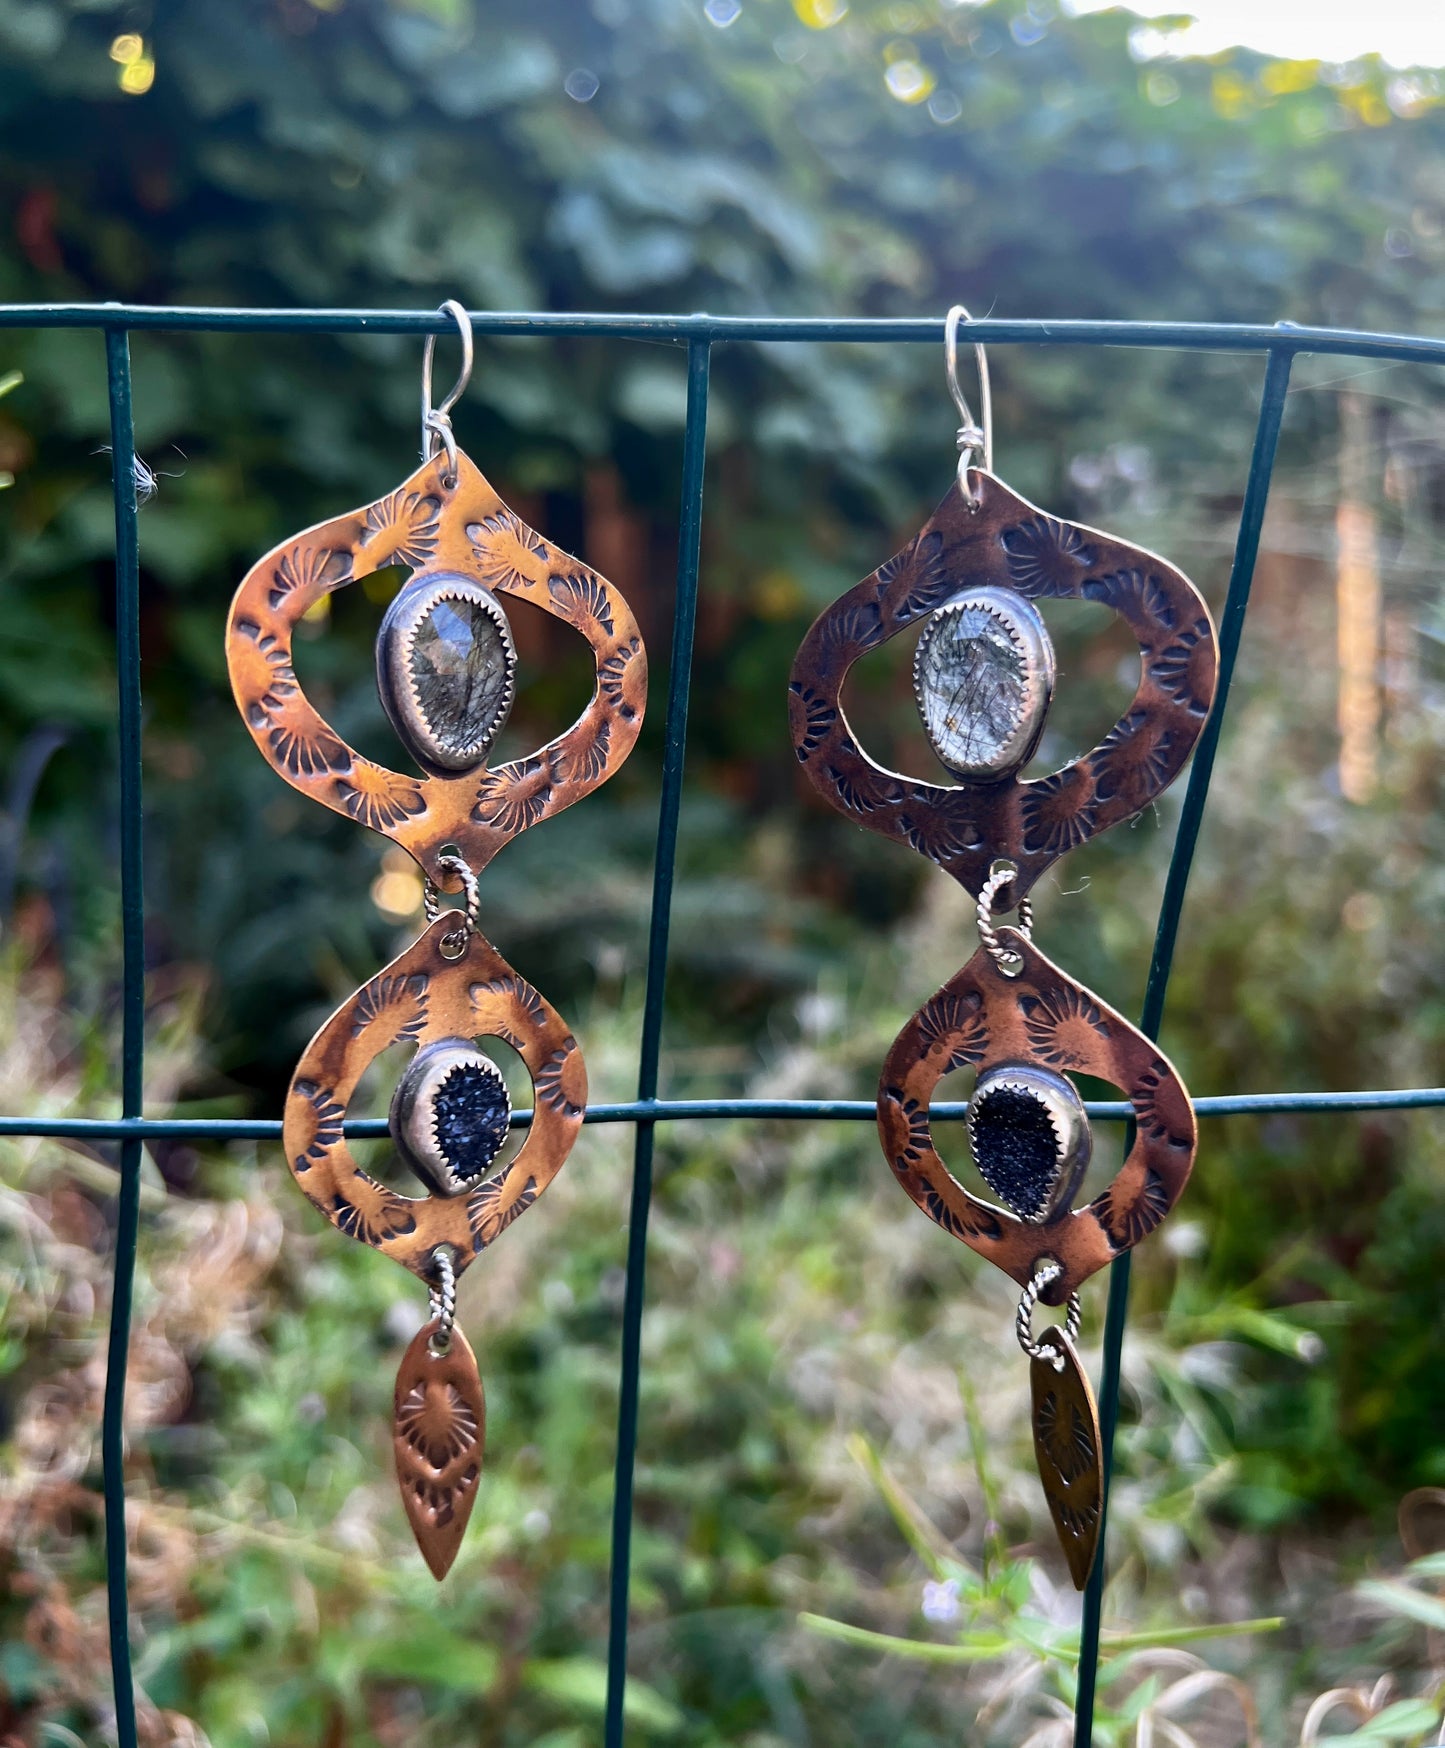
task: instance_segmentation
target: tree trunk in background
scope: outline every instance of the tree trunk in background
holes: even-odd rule
[[[1341,488],[1336,515],[1337,550],[1337,643],[1339,680],[1337,713],[1340,738],[1340,787],[1347,801],[1366,802],[1373,796],[1377,774],[1377,746],[1380,721],[1379,667],[1381,604],[1376,515],[1369,500],[1373,457],[1370,404],[1362,395],[1343,394],[1340,401],[1340,458]]]

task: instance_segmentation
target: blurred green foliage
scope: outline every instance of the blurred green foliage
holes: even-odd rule
[[[977,313],[1305,321],[1428,332],[1445,302],[1445,107],[1439,75],[1228,56],[1175,62],[1124,13],[1062,18],[1047,0],[833,7],[822,0],[416,0],[0,0],[0,298],[335,305],[912,314],[964,299]],[[595,1726],[626,1159],[589,1136],[581,1214],[553,1210],[557,1292],[475,1308],[506,1434],[444,1622],[382,1508],[384,1366],[357,1366],[357,1331],[379,1327],[404,1282],[295,1215],[278,1284],[257,1293],[255,1341],[180,1348],[193,1406],[143,1441],[161,1498],[216,1515],[214,1550],[157,1599],[145,1679],[225,1744],[257,1739],[258,1680],[273,1741],[422,1740],[407,1684],[437,1669],[423,1715],[445,1732],[487,1693],[490,1740],[569,1748]],[[862,1430],[923,1500],[955,1499],[947,1532],[977,1564],[985,1531],[970,1445],[922,1474],[953,1422],[919,1412],[908,1389],[806,1399],[784,1361],[812,1330],[845,1372],[932,1340],[951,1368],[983,1326],[1007,1328],[1008,1298],[899,1201],[863,1128],[808,1136],[690,1130],[663,1141],[639,1512],[637,1729],[697,1741],[944,1740],[975,1687],[908,1688],[782,1634],[799,1608],[907,1630],[896,1530],[840,1442]],[[1197,1092],[1439,1082],[1445,1030],[1441,392],[1427,373],[1323,360],[1298,365],[1258,593],[1182,940],[1165,1041]],[[810,616],[913,532],[951,477],[951,412],[933,348],[759,345],[717,349],[699,637],[665,1069],[668,1091],[864,1095],[901,1021],[970,950],[968,916],[917,858],[850,829],[799,786],[782,710],[788,661]],[[390,338],[136,336],[137,447],[159,482],[141,518],[150,943],[157,1011],[183,990],[202,1043],[151,1096],[199,1113],[276,1108],[291,1062],[323,1013],[390,953],[399,926],[368,900],[381,846],[290,795],[256,757],[227,697],[219,631],[235,580],[285,533],[378,495],[412,465],[419,347]],[[1137,1271],[1142,1341],[1121,1441],[1121,1522],[1136,1525],[1117,1609],[1167,1626],[1181,1557],[1226,1572],[1344,1535],[1352,1559],[1407,1488],[1445,1484],[1437,1379],[1445,1150],[1431,1114],[1210,1123],[1189,1202]],[[56,1056],[98,1109],[116,993],[111,542],[103,363],[96,335],[5,332],[0,347],[0,762],[0,908],[66,1014]],[[1262,369],[1231,355],[998,348],[999,471],[1028,496],[1169,552],[1220,604]],[[674,350],[632,342],[484,341],[457,433],[510,502],[625,587],[665,668],[685,372]],[[510,848],[483,883],[489,934],[578,1023],[599,1099],[630,1095],[660,736],[657,708],[640,751],[602,795]],[[1346,803],[1337,783],[1333,517],[1340,385],[1371,397],[1370,468],[1344,483],[1378,519],[1387,658],[1375,796]],[[1040,941],[1115,1005],[1137,1006],[1177,794],[1133,828],[1081,849],[1041,897]],[[349,590],[299,654],[307,685],[348,738],[393,760],[368,654],[383,593]],[[1085,612],[1052,618],[1065,678],[1044,756],[1055,764],[1099,736],[1127,695],[1127,647]],[[524,690],[507,745],[525,751],[582,702],[586,667],[519,614]],[[860,665],[850,708],[880,756],[921,769],[901,649]],[[175,1146],[157,1160],[180,1210],[250,1182],[287,1197],[276,1158],[203,1161]],[[1250,1673],[1277,1719],[1309,1681],[1353,1676],[1304,1624],[1288,1669],[1261,1640]],[[6,1411],[15,1415],[56,1332],[36,1313],[12,1341]],[[1211,1594],[1205,1615],[1284,1612],[1250,1565],[1247,1610]],[[1010,1473],[1007,1534],[1031,1533],[1030,1481]],[[850,1500],[845,1553],[818,1530],[840,1489]],[[226,1539],[250,1519],[287,1543]],[[972,1386],[1007,1376],[1006,1344]],[[1318,1600],[1291,1567],[1290,1606]],[[985,1442],[1017,1441],[1001,1409]],[[13,1099],[50,1098],[40,1072]]]

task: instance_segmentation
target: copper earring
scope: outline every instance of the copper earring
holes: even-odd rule
[[[1032,1360],[1033,1433],[1042,1482],[1075,1585],[1083,1589],[1097,1552],[1104,1470],[1094,1395],[1076,1353],[1081,1284],[1156,1228],[1180,1196],[1196,1155],[1196,1122],[1184,1084],[1155,1044],[1044,956],[1032,943],[1028,891],[1062,854],[1147,807],[1180,772],[1212,708],[1217,670],[1216,634],[1202,596],[1178,570],[1157,556],[1093,529],[1058,520],[1021,499],[994,475],[987,361],[977,345],[984,425],[975,423],[957,379],[957,337],[968,312],[956,305],[946,320],[946,374],[960,417],[958,478],[921,532],[900,552],[822,613],[799,646],[788,693],[796,756],[816,789],[856,823],[902,841],[946,870],[977,899],[980,948],[907,1024],[888,1053],[877,1094],[880,1141],[900,1184],[929,1216],[1020,1284],[1018,1339]],[[1141,675],[1133,701],[1099,747],[1051,775],[1032,781],[1020,775],[1036,748],[1055,684],[1052,644],[1034,601],[1047,598],[1096,600],[1121,615],[1140,645]],[[859,657],[920,622],[913,685],[924,732],[954,784],[922,782],[881,768],[857,744],[840,701],[845,676]],[[1133,1106],[1135,1137],[1119,1173],[1092,1202],[1073,1208],[1093,1140],[1071,1073],[1114,1083]],[[967,1065],[978,1074],[966,1121],[973,1163],[998,1203],[973,1195],[951,1175],[933,1145],[929,1101],[943,1074]],[[1032,1333],[1036,1302],[1068,1307],[1067,1325]],[[1015,910],[1017,926],[995,925],[996,911]]]
[[[464,309],[448,301],[463,344],[463,371],[440,406],[431,406],[432,335],[426,339],[423,375],[423,465],[376,503],[293,536],[253,565],[234,596],[225,640],[235,701],[262,755],[296,790],[384,835],[414,856],[424,875],[429,923],[418,939],[337,1009],[308,1045],[286,1095],[283,1139],[288,1164],[303,1193],[334,1226],[400,1262],[429,1286],[432,1316],[405,1353],[395,1389],[394,1444],[404,1506],[424,1557],[438,1579],[452,1565],[475,1499],[483,1453],[486,1405],[474,1355],[454,1321],[456,1279],[545,1189],[565,1162],[583,1118],[587,1089],[583,1058],[567,1023],[480,933],[477,875],[508,841],[590,793],[620,768],[639,734],[646,700],[646,657],[632,612],[617,589],[521,522],[456,445],[449,416],[472,371],[472,329]],[[354,752],[307,701],[291,659],[293,626],[327,594],[394,564],[411,573],[384,616],[376,648],[381,702],[422,776],[390,771]],[[595,656],[595,692],[577,723],[535,754],[491,768],[486,756],[512,705],[517,666],[504,600],[525,600],[580,632]],[[394,1043],[415,1049],[390,1108],[392,1141],[429,1193],[412,1198],[382,1185],[357,1166],[342,1129],[354,1089],[372,1060]],[[498,1036],[519,1053],[533,1081],[534,1109],[524,1143],[508,1166],[493,1170],[511,1119],[502,1074],[477,1041]],[[438,891],[464,892],[464,910],[439,910]]]

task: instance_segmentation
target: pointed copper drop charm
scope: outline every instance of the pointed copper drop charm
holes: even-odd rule
[[[1040,1332],[1036,1344],[1046,1352],[1031,1360],[1032,1422],[1037,1464],[1052,1518],[1076,1588],[1083,1591],[1097,1555],[1103,1491],[1102,1445],[1096,1405],[1090,1383],[1063,1328],[1051,1327]],[[1062,1370],[1055,1370],[1052,1355],[1062,1356]]]
[[[485,1434],[485,1400],[475,1357],[464,1335],[454,1326],[446,1353],[435,1353],[429,1345],[438,1325],[432,1320],[415,1336],[403,1359],[396,1382],[393,1434],[398,1479],[406,1512],[421,1551],[435,1578],[442,1579],[453,1563],[473,1507],[482,1465]]]

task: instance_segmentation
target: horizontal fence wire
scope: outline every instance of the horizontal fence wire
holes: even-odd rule
[[[582,1121],[588,1125],[728,1120],[877,1122],[877,1106],[874,1100],[724,1098],[702,1099],[651,1099],[612,1103],[588,1103]],[[97,1142],[121,1140],[281,1141],[283,1129],[281,1119],[217,1118],[78,1118],[0,1117],[0,1137],[40,1137]],[[1205,1096],[1190,1101],[1200,1119],[1288,1114],[1304,1115],[1432,1108],[1445,1105],[1445,1087]],[[1083,1101],[1083,1109],[1092,1121],[1127,1123],[1133,1111],[1126,1101]],[[347,1119],[342,1128],[347,1139],[382,1139],[392,1132],[386,1118]],[[963,1120],[968,1108],[966,1101],[934,1101],[929,1108],[935,1120]],[[523,1130],[532,1124],[531,1109],[512,1110],[509,1126]]]
[[[102,1434],[109,1623],[118,1748],[137,1748],[126,1588],[123,1410],[144,1144],[153,1140],[280,1141],[280,1121],[220,1117],[143,1117],[144,935],[138,537],[132,459],[130,331],[414,335],[449,333],[451,317],[437,311],[272,310],[56,303],[0,306],[0,329],[89,329],[105,336],[115,511],[122,967],[121,1110],[117,1119],[0,1116],[0,1135],[121,1144],[114,1273]],[[472,311],[475,332],[498,337],[589,337],[664,343],[687,348],[688,381],[677,577],[637,1100],[588,1106],[584,1122],[636,1124],[621,1358],[618,1444],[614,1490],[605,1748],[622,1748],[628,1637],[628,1591],[647,1235],[656,1125],[700,1120],[873,1121],[877,1106],[864,1100],[659,1099],[670,918],[681,802],[699,567],[710,348],[724,342],[827,342],[937,344],[944,338],[944,319],[789,318]],[[1220,699],[1195,753],[1162,901],[1140,1026],[1153,1037],[1161,1023],[1190,867],[1199,835],[1250,590],[1293,357],[1305,352],[1425,364],[1445,364],[1445,340],[1276,325],[988,319],[968,323],[968,339],[993,344],[1116,346],[1267,355],[1265,384],[1221,632]],[[1194,1111],[1203,1118],[1417,1109],[1445,1106],[1445,1088],[1239,1094],[1197,1098]],[[1084,1596],[1074,1748],[1092,1748],[1105,1565],[1102,1551]],[[1112,1464],[1129,1275],[1127,1255],[1111,1271],[1100,1401],[1106,1468]],[[1123,1100],[1087,1103],[1090,1119],[1127,1122],[1132,1112]],[[384,1137],[385,1120],[354,1120],[344,1126],[349,1137]],[[935,1104],[937,1118],[962,1118],[965,1103]],[[527,1127],[532,1112],[518,1111],[512,1126]]]

